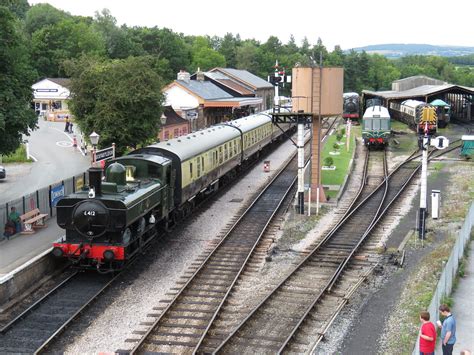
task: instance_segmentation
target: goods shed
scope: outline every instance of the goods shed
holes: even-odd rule
[[[362,100],[363,108],[365,111],[367,99],[380,99],[383,106],[390,107],[390,102],[402,102],[409,99],[417,100],[429,103],[435,100],[440,99],[450,105],[451,111],[451,118],[459,121],[470,122],[474,121],[473,103],[474,99],[474,89],[462,86],[447,84],[442,85],[424,85],[403,91],[380,91],[380,92],[365,90],[362,93]]]

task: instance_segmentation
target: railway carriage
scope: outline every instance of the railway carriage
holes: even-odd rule
[[[233,176],[237,170],[252,158],[256,157],[271,143],[279,139],[283,133],[291,129],[289,123],[275,129],[268,112],[246,117],[220,124],[183,136],[135,150],[128,155],[110,161],[106,167],[105,181],[102,181],[102,169],[94,168],[89,169],[89,187],[84,190],[62,198],[57,205],[57,224],[66,230],[65,241],[54,244],[53,253],[57,257],[68,258],[75,264],[82,268],[95,268],[100,272],[110,272],[120,269],[158,233],[157,225],[168,226],[168,223],[177,223],[194,209],[195,202],[218,188],[218,182]]]
[[[422,101],[412,100],[407,100],[400,103],[394,102],[390,103],[390,110],[393,117],[407,124],[411,128],[415,130],[419,135],[423,135],[426,133],[433,136],[436,133],[438,124],[437,116],[435,107]]]
[[[389,114],[388,109],[382,106],[377,105],[367,108],[363,116],[362,125],[362,137],[365,145],[369,147],[382,147],[388,145],[388,141],[391,133],[391,119]]]

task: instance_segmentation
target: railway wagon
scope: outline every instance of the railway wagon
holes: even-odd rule
[[[383,147],[387,145],[391,132],[391,119],[387,108],[379,105],[368,107],[363,115],[362,124],[362,137],[365,145],[370,148],[373,147]]]
[[[360,102],[359,104],[360,97],[359,99],[359,94],[354,92],[350,92],[348,93],[344,93],[343,96],[343,113],[342,117],[345,119],[348,119],[356,121],[359,120],[360,115],[359,112],[359,108]]]
[[[281,138],[283,134],[291,129],[291,125],[283,125],[280,129],[273,126],[269,113],[265,112],[214,126],[193,133],[138,149],[125,156],[110,161],[105,168],[105,180],[102,179],[102,169],[92,167],[89,171],[89,186],[80,191],[62,198],[57,204],[57,224],[66,231],[63,241],[53,244],[53,255],[60,258],[69,258],[78,268],[95,269],[103,273],[121,269],[150,241],[158,235],[158,225],[167,227],[169,223],[178,223],[191,212],[197,201],[218,189],[219,182],[233,177],[240,168],[256,157],[270,144]]]
[[[412,100],[407,100],[400,103],[394,102],[390,103],[390,112],[392,117],[407,124],[410,128],[414,130],[420,135],[428,134],[433,136],[437,131],[438,121],[435,107],[422,101]]]

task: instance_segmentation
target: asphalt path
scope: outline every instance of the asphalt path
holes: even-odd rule
[[[38,122],[39,128],[31,132],[30,136],[25,136],[24,139],[28,140],[29,152],[35,162],[29,163],[13,164],[4,164],[7,172],[7,178],[0,180],[0,205],[42,188],[86,171],[90,164],[90,155],[85,156],[78,148],[73,148],[73,138],[74,134],[64,132],[65,123],[40,120]],[[78,146],[80,143],[80,134],[74,124]]]

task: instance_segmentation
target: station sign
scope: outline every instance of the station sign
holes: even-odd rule
[[[63,184],[51,188],[50,199],[52,208],[53,207],[55,207],[60,199],[65,196],[65,188]]]
[[[100,150],[94,152],[94,161],[97,162],[103,161],[115,158],[115,147],[113,144],[113,146]]]

